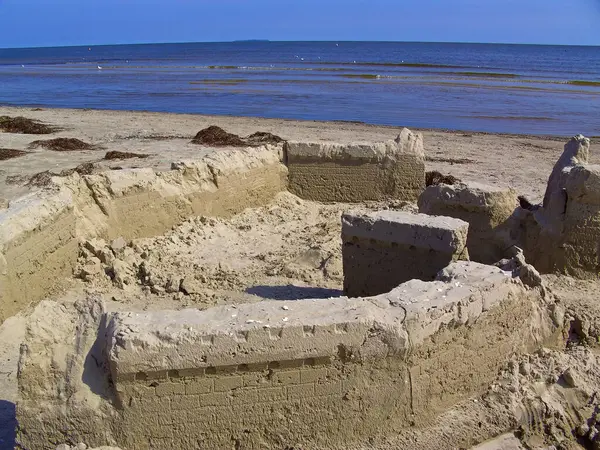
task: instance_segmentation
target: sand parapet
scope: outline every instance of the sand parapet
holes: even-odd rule
[[[422,136],[405,128],[395,140],[378,143],[356,143],[346,144],[324,143],[290,142],[286,143],[286,161],[289,171],[289,191],[307,200],[329,202],[356,202],[392,199],[415,201],[424,188],[425,178],[425,161]]]
[[[438,272],[454,261],[469,258],[466,246],[469,224],[459,219],[389,210],[369,214],[347,213],[342,216],[342,228],[344,280],[344,289],[346,294],[353,297],[376,295],[389,291],[401,283],[413,279],[429,281],[434,279]]]

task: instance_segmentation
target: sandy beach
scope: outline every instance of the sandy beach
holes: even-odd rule
[[[304,200],[286,191],[277,193],[268,205],[247,209],[229,218],[191,217],[158,236],[115,241],[92,239],[81,242],[74,274],[50,298],[68,307],[85,296],[96,296],[106,304],[107,311],[149,311],[190,308],[204,309],[270,300],[324,299],[343,295],[343,271],[340,215],[350,207],[363,212],[390,209],[415,212],[417,206],[404,202],[365,202],[358,204],[327,204]],[[501,434],[498,443],[480,449],[547,449],[564,440],[566,449],[581,449],[569,432],[582,422],[595,420],[588,417],[590,406],[582,393],[600,390],[600,363],[594,342],[600,334],[600,317],[595,306],[600,289],[599,282],[579,280],[566,276],[544,275],[544,282],[558,299],[566,315],[584,325],[591,344],[573,343],[568,349],[542,349],[534,354],[514,356],[498,374],[498,379],[480,396],[462,401],[419,429],[408,428],[358,444],[353,449],[432,448],[459,448],[457,442],[479,442]],[[213,124],[242,137],[262,130],[289,140],[348,143],[385,141],[396,137],[402,128],[340,122],[323,122],[119,111],[0,107],[0,116],[23,116],[61,129],[49,135],[0,133],[0,149],[22,150],[27,154],[0,161],[0,197],[11,201],[44,186],[30,184],[32,177],[47,170],[55,175],[89,162],[97,172],[136,167],[151,167],[158,171],[170,170],[172,162],[195,159],[222,150],[190,143],[197,132]],[[414,129],[423,135],[427,171],[435,170],[462,180],[513,189],[534,201],[540,201],[553,167],[569,136],[544,137]],[[27,320],[33,309],[29,308],[0,324],[0,421],[12,425],[17,393],[17,362]],[[73,137],[93,146],[91,150],[59,151],[31,146],[33,141]],[[104,160],[106,153],[113,151],[133,153],[147,157]],[[567,369],[574,373],[576,386],[568,386],[558,380]],[[10,426],[0,427],[0,439],[14,440]],[[521,428],[520,441],[512,433],[520,422],[531,426]],[[590,163],[600,162],[598,154],[591,151]],[[103,255],[111,255],[112,261],[103,260]]]
[[[31,189],[24,184],[35,174],[48,170],[56,173],[90,162],[98,163],[98,167],[152,167],[159,170],[169,170],[172,161],[199,158],[208,152],[207,148],[189,143],[197,132],[211,125],[216,125],[231,133],[245,136],[257,131],[271,132],[287,140],[348,143],[354,141],[375,142],[395,138],[402,127],[383,127],[357,123],[304,121],[123,111],[0,107],[0,116],[25,116],[63,129],[51,135],[33,135],[0,133],[0,148],[28,151],[26,155],[0,162],[0,196],[9,199],[19,197]],[[465,181],[481,181],[503,187],[511,187],[535,200],[542,196],[547,176],[561,152],[567,137],[546,137],[429,130],[413,130],[423,133],[427,163],[427,169],[453,175]],[[97,150],[65,152],[28,148],[32,141],[57,137],[74,138],[99,146]],[[110,150],[147,154],[148,158],[113,161],[103,161],[104,154]],[[597,155],[592,155],[592,162],[598,161]]]

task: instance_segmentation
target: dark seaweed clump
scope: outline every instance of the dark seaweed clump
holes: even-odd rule
[[[245,146],[246,144],[239,136],[229,133],[217,126],[210,126],[198,132],[191,142],[195,144],[214,146]]]
[[[32,142],[28,147],[32,149],[41,147],[49,150],[56,151],[70,151],[91,150],[95,150],[100,148],[96,146],[74,138],[55,138],[57,139],[43,140],[39,140]]]
[[[265,132],[256,132],[244,138],[228,132],[217,126],[210,126],[197,133],[197,134],[191,142],[197,144],[217,147],[222,146],[245,147],[250,146],[258,146],[266,144],[275,144],[285,142],[282,138],[271,133]]]
[[[433,186],[441,184],[453,185],[461,182],[461,180],[451,175],[444,175],[437,171],[426,172],[426,186]]]
[[[0,116],[0,131],[9,133],[30,134],[50,134],[60,130],[59,128],[45,124],[39,121],[19,116],[18,117]]]
[[[23,151],[14,149],[10,149],[0,148],[0,161],[2,161],[22,156],[26,155],[28,152]]]
[[[151,155],[145,154],[140,154],[128,152],[114,151],[110,151],[108,152],[107,152],[103,159],[106,160],[121,160],[135,158],[146,158],[150,156]]]
[[[260,131],[252,134],[246,138],[247,142],[252,145],[272,144],[276,144],[284,142],[282,138],[278,136],[268,132],[260,132]]]
[[[87,163],[83,163],[74,168],[64,170],[59,173],[52,172],[47,170],[36,174],[29,178],[28,183],[27,181],[26,186],[43,187],[51,185],[51,181],[52,177],[58,176],[63,177],[69,176],[75,173],[82,175],[89,175],[93,173],[95,168],[94,163],[88,162]]]

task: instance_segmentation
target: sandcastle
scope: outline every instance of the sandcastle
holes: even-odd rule
[[[349,210],[340,218],[345,296],[220,306],[204,310],[110,311],[92,294],[69,307],[43,299],[31,315],[19,364],[18,442],[25,448],[54,448],[60,443],[119,446],[126,449],[169,448],[342,448],[378,435],[426,425],[438,414],[485,389],[510,357],[561,343],[565,331],[560,308],[545,289],[538,273],[558,271],[584,277],[597,277],[600,228],[593,227],[599,208],[594,207],[600,187],[594,178],[599,169],[569,155],[550,180],[548,200],[531,212],[517,207],[516,192],[481,185],[425,186],[423,142],[421,136],[404,129],[396,140],[374,144],[333,145],[295,142],[215,153],[200,160],[173,163],[171,172],[137,169],[56,179],[55,191],[11,201],[9,208],[0,212],[0,321],[59,288],[76,267],[79,244],[95,239],[134,238],[159,235],[186,218],[200,215],[228,217],[249,207],[265,205],[285,189],[313,201],[418,200],[420,213],[388,209],[367,214]],[[589,141],[579,136],[568,143],[564,154],[588,152]],[[461,446],[475,445],[467,436]]]

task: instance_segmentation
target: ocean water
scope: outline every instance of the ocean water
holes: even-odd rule
[[[226,43],[161,44],[21,49],[0,49],[0,105],[15,105],[157,111],[317,120],[355,121],[396,126],[549,135],[600,135],[600,47],[429,43],[355,42],[284,42],[249,41]]]

